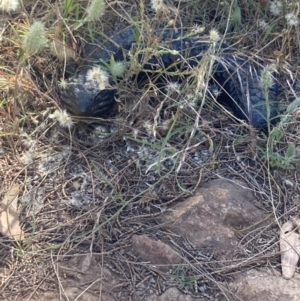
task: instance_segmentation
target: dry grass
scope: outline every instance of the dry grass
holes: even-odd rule
[[[271,15],[268,9],[255,1],[237,1],[241,10],[242,23],[238,22],[238,11],[232,2],[190,0],[192,1],[165,1],[169,9],[155,15],[149,4],[142,13],[138,1],[112,1],[106,8],[105,17],[98,22],[82,22],[88,1],[75,1],[77,8],[68,13],[63,10],[62,1],[26,1],[17,13],[0,17],[5,22],[0,51],[0,169],[1,197],[15,182],[22,185],[19,206],[20,219],[27,239],[20,243],[1,237],[1,299],[17,300],[17,296],[29,296],[33,291],[57,289],[56,264],[71,256],[92,252],[105,257],[105,263],[120,274],[124,282],[131,284],[122,290],[129,295],[135,286],[134,279],[127,276],[136,273],[142,280],[149,272],[144,265],[134,264],[130,251],[130,238],[133,233],[146,233],[163,239],[165,234],[152,220],[165,211],[170,204],[188,196],[204,182],[217,177],[245,179],[257,197],[257,205],[274,214],[269,227],[239,233],[245,252],[235,255],[235,261],[220,263],[207,256],[199,259],[186,244],[179,245],[177,250],[186,255],[187,269],[184,279],[211,284],[213,295],[219,285],[237,269],[244,269],[271,264],[278,269],[276,224],[298,213],[297,179],[293,171],[283,168],[288,144],[294,144],[298,153],[299,121],[297,108],[293,113],[293,117],[282,123],[269,137],[254,134],[246,127],[234,122],[212,102],[205,105],[200,113],[182,104],[182,95],[175,92],[154,101],[149,98],[156,93],[154,86],[147,94],[144,89],[133,94],[128,83],[129,73],[120,86],[120,114],[104,120],[74,119],[72,128],[63,128],[56,120],[49,117],[60,105],[55,89],[56,83],[62,76],[68,53],[78,59],[79,41],[89,40],[99,32],[118,26],[124,27],[136,20],[139,25],[154,27],[164,26],[172,19],[177,27],[192,27],[196,22],[208,29],[216,28],[228,44],[234,44],[239,55],[266,63],[278,63],[278,77],[280,85],[283,114],[287,103],[299,94],[298,71],[295,62],[299,61],[299,27],[288,26],[283,17]],[[40,20],[45,26],[49,45],[37,54],[28,56],[22,47],[22,38],[33,20]],[[52,44],[63,46],[63,54],[59,59],[50,51]],[[258,20],[266,20],[268,27],[260,29]],[[299,9],[296,3],[284,8],[288,11]],[[186,287],[181,283],[166,282],[165,287],[176,285]],[[299,168],[297,161],[292,160],[289,167]],[[156,282],[163,281],[159,274],[155,274]],[[157,284],[152,284],[152,289],[159,292]],[[183,271],[176,271],[180,279]],[[271,157],[265,153],[268,146]],[[230,10],[236,11],[230,17]],[[163,109],[165,119],[161,119]]]

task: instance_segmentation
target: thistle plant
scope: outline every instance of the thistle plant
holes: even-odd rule
[[[45,35],[45,29],[43,23],[39,21],[35,21],[30,27],[26,34],[25,35],[22,44],[23,50],[29,55],[31,55],[36,53],[43,49],[47,44],[47,39]]]

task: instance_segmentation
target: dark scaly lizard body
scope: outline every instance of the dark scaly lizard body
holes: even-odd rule
[[[247,121],[257,128],[267,128],[268,110],[271,123],[278,114],[278,105],[277,100],[278,88],[277,83],[274,79],[273,85],[266,91],[261,87],[260,78],[262,68],[254,62],[248,62],[241,58],[236,56],[233,49],[224,44],[219,45],[215,44],[214,47],[219,47],[218,56],[214,64],[213,78],[222,88],[220,100],[231,108],[236,117]],[[160,29],[151,34],[151,39],[157,47],[157,55],[153,55],[143,65],[143,72],[147,71],[148,75],[155,72],[158,68],[163,68],[171,72],[177,70],[186,70],[197,66],[203,57],[212,47],[212,43],[204,40],[196,35],[188,37],[187,30]],[[84,68],[67,79],[67,87],[59,89],[60,99],[69,111],[77,115],[99,117],[108,112],[115,102],[116,89],[111,88],[100,90],[96,84],[87,80],[88,68]],[[134,27],[130,27],[117,33],[112,34],[109,38],[99,37],[95,44],[86,44],[83,49],[83,56],[86,66],[100,65],[100,61],[108,62],[113,55],[115,61],[128,60],[127,54],[136,42]],[[147,40],[142,40],[138,42],[139,50],[147,47]],[[143,62],[143,55],[139,54],[137,58],[139,63]],[[110,79],[111,87],[115,83]]]

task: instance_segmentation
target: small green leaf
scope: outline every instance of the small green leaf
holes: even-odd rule
[[[281,140],[284,135],[282,130],[278,129],[279,128],[274,128],[271,134],[270,139],[272,139],[273,142],[277,142]]]
[[[135,43],[136,42],[138,42],[140,38],[141,34],[141,33],[138,27],[135,27],[133,32],[134,36]]]
[[[290,103],[287,107],[287,113],[289,114],[293,114],[300,106],[300,97],[297,97],[295,100]]]
[[[237,24],[241,24],[241,18],[242,20],[241,14],[241,10],[239,6],[238,5],[237,1],[235,1],[233,5],[232,11],[231,14],[231,19],[233,22],[233,23]]]
[[[276,24],[275,24],[268,26],[268,27],[264,36],[262,40],[262,43],[266,41],[270,35],[273,30],[273,29]]]
[[[295,157],[295,151],[296,149],[294,144],[292,143],[291,142],[288,146],[288,148],[287,148],[285,156],[288,158],[292,158]]]

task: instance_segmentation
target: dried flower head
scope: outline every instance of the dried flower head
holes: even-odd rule
[[[33,54],[38,52],[45,47],[47,43],[47,39],[45,35],[45,29],[43,23],[39,21],[35,21],[30,27],[26,34],[25,34],[22,45],[25,52],[29,54]]]
[[[94,82],[98,84],[98,88],[101,90],[105,89],[109,82],[109,76],[107,72],[103,70],[99,67],[98,66],[94,66],[92,69],[88,70],[86,76],[86,80],[89,81]]]
[[[92,0],[92,1],[87,9],[87,20],[90,21],[95,21],[99,20],[104,13],[105,9],[105,4],[106,4],[104,0]]]
[[[19,6],[19,0],[0,0],[0,11],[10,12],[13,11],[17,10]]]
[[[169,130],[171,126],[173,121],[171,120],[173,119],[166,119],[168,120],[163,120],[161,124],[160,125],[161,129],[167,131],[165,130]]]
[[[196,34],[203,33],[205,31],[205,27],[201,26],[197,24],[193,24],[192,31],[192,33]]]
[[[22,163],[27,165],[33,163],[34,159],[34,157],[35,157],[33,152],[31,151],[27,151],[29,152],[25,152],[20,159],[20,160]]]
[[[166,87],[167,92],[171,94],[172,93],[177,92],[175,93],[180,94],[180,89],[181,87],[179,83],[177,82],[170,82],[166,85],[165,89]]]
[[[134,139],[137,139],[139,132],[139,130],[135,128],[133,128],[132,133],[132,137],[133,135]]]
[[[210,29],[209,36],[210,40],[213,42],[218,42],[220,40],[220,36],[217,30],[213,29],[211,31]]]
[[[186,95],[183,100],[184,100],[184,104],[187,106],[196,107],[197,105],[197,101],[198,103],[199,96],[201,96],[201,92],[200,94],[199,92],[197,96],[195,93],[190,93]]]
[[[152,9],[156,12],[160,12],[158,11],[164,10],[165,6],[165,5],[163,0],[151,0],[151,5]]]
[[[28,148],[32,147],[35,142],[36,141],[32,139],[30,135],[29,135],[25,132],[21,131],[20,137],[21,136],[22,145],[26,147],[27,148]]]
[[[296,15],[292,13],[289,13],[285,15],[286,20],[288,25],[291,26],[295,26],[295,27],[299,25],[299,20],[297,16],[298,15]]]
[[[271,1],[270,10],[271,14],[273,14],[275,16],[279,16],[281,13],[283,9],[283,5],[281,1],[276,0],[272,2]]]
[[[74,124],[71,118],[68,113],[64,110],[60,111],[61,110],[56,110],[54,113],[49,115],[49,118],[57,120],[61,127],[66,127],[71,128],[73,125]]]
[[[153,127],[154,127],[153,123],[148,120],[145,120],[142,124],[143,127],[146,131],[148,135],[152,135],[153,133]]]
[[[58,83],[59,88],[64,89],[66,89],[68,85],[68,82],[63,78],[62,77]]]

